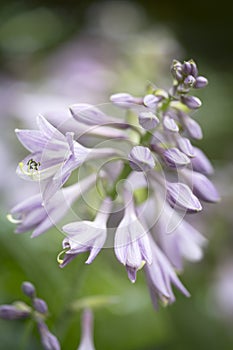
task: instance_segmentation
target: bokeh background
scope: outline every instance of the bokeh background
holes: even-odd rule
[[[29,280],[37,286],[38,294],[48,301],[50,312],[48,324],[59,339],[63,349],[77,349],[80,337],[80,309],[71,307],[75,301],[78,306],[83,298],[89,296],[118,296],[119,303],[100,307],[95,310],[95,339],[96,349],[155,350],[233,349],[233,217],[232,213],[233,201],[233,97],[233,46],[232,33],[233,4],[230,0],[219,3],[197,0],[193,2],[119,1],[51,1],[0,1],[0,159],[1,163],[0,180],[1,207],[0,242],[1,263],[0,268],[0,305],[22,298],[20,287],[22,281]],[[85,257],[81,256],[63,270],[59,269],[56,259],[61,247],[62,235],[55,229],[36,239],[30,239],[30,233],[15,235],[13,225],[7,222],[6,215],[10,207],[22,198],[30,194],[31,188],[15,176],[15,167],[26,152],[15,139],[14,128],[35,126],[35,118],[40,113],[54,116],[65,111],[70,104],[81,102],[97,104],[105,103],[111,93],[122,91],[140,95],[150,80],[162,87],[168,86],[170,77],[169,70],[170,63],[173,58],[184,60],[191,58],[197,61],[202,74],[209,78],[209,86],[199,93],[204,105],[197,114],[204,131],[204,139],[198,144],[208,155],[216,169],[213,180],[220,192],[222,199],[220,204],[206,206],[203,215],[191,219],[209,240],[204,259],[196,264],[186,264],[182,280],[193,296],[188,300],[177,294],[177,303],[154,313],[142,273],[134,286],[130,284],[122,267],[117,262],[112,251],[105,249],[91,266],[84,266]],[[26,322],[12,322],[0,321],[0,349],[8,350],[15,349],[33,350],[41,349],[39,338],[35,329]]]

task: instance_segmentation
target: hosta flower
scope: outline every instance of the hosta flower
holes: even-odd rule
[[[178,289],[186,296],[189,297],[190,295],[177,276],[172,266],[166,257],[163,253],[157,246],[151,237],[150,241],[150,245],[152,250],[152,262],[150,265],[146,264],[145,269],[149,289],[153,304],[156,309],[158,306],[158,299],[160,299],[163,303],[167,303],[171,304],[175,301],[175,297],[172,288],[172,284]]]
[[[19,165],[17,172],[21,177],[38,181],[46,180],[46,181],[43,187],[43,200],[46,201],[53,196],[60,187],[67,181],[70,176],[72,171],[80,166],[87,158],[101,158],[116,155],[116,150],[108,149],[90,149],[83,146],[73,139],[73,132],[67,132],[65,136],[55,128],[43,117],[39,115],[37,122],[39,130],[16,130],[17,137],[24,146],[31,152]]]
[[[175,268],[181,271],[183,267],[183,259],[186,259],[190,261],[197,261],[201,259],[203,255],[203,247],[206,245],[207,241],[205,237],[191,225],[173,209],[166,203],[164,203],[161,198],[160,201],[157,205],[162,206],[159,217],[155,225],[152,230],[152,235],[159,240],[160,246],[167,257],[172,264]]]
[[[43,203],[43,199],[41,193],[39,193],[33,196],[28,198],[11,209],[11,214],[7,216],[10,221],[17,224],[17,229],[16,227],[15,233],[21,233],[33,230],[32,237],[35,237],[45,232],[54,225],[58,223],[65,215],[70,208],[73,202],[78,199],[80,195],[91,187],[95,182],[95,175],[90,175],[89,177],[83,180],[76,184],[67,187],[57,192],[54,197],[50,199],[47,203]]]
[[[90,252],[88,259],[86,261],[87,264],[90,264],[95,258],[98,254],[102,248],[106,240],[107,236],[107,222],[110,212],[112,204],[110,199],[106,198],[102,204],[96,217],[94,221],[83,221],[75,222],[68,224],[63,227],[63,231],[68,235],[63,241],[63,249],[65,249],[65,255],[64,259],[60,261],[60,266],[63,267],[79,254],[88,251]]]
[[[83,312],[82,319],[82,330],[81,341],[79,346],[77,350],[95,350],[94,344],[93,341],[93,316],[91,310],[87,309],[86,308]]]
[[[152,259],[151,250],[147,233],[146,229],[142,225],[137,217],[132,197],[130,193],[126,189],[124,192],[124,216],[116,230],[114,246],[116,256],[121,263],[126,266],[127,273],[129,278],[132,282],[136,282],[136,276],[137,270],[143,266],[145,262],[151,265]]]
[[[80,171],[87,168],[87,161],[104,158],[104,163],[91,161],[92,176],[81,181],[87,184],[86,190],[96,180],[96,193],[101,194],[102,203],[93,221],[87,220],[71,222],[63,226],[63,232],[67,235],[63,241],[63,250],[57,259],[62,268],[78,255],[85,252],[89,253],[86,263],[91,264],[105,244],[110,228],[115,229],[114,246],[115,254],[120,263],[124,265],[131,281],[135,283],[137,272],[144,266],[153,302],[156,307],[159,299],[169,304],[175,300],[172,284],[188,297],[189,294],[176,275],[174,268],[182,270],[184,258],[191,261],[198,261],[202,256],[206,239],[184,219],[187,213],[199,213],[202,209],[201,201],[216,202],[219,198],[218,192],[207,176],[213,172],[213,167],[203,152],[192,144],[191,139],[200,140],[203,136],[202,129],[197,121],[193,119],[192,111],[201,107],[201,100],[189,92],[193,89],[204,87],[208,82],[206,78],[199,75],[196,63],[192,60],[182,62],[174,60],[171,67],[173,78],[172,87],[167,91],[150,83],[142,96],[136,97],[128,93],[113,94],[110,99],[113,105],[127,110],[124,118],[106,114],[98,107],[80,103],[71,106],[67,123],[63,122],[63,117],[52,118],[53,127],[44,117],[38,117],[38,130],[16,130],[19,140],[31,153],[20,163],[17,171],[23,178],[40,181],[42,195],[33,196],[13,208],[11,214],[18,220],[16,232],[33,231],[32,237],[38,235],[52,226],[51,219],[55,225],[66,213],[68,208],[79,195],[79,183],[62,189],[74,169],[86,164]],[[81,343],[80,349],[93,348],[88,335]],[[44,303],[37,299],[34,306],[43,313],[46,309]],[[97,136],[108,148],[95,148]],[[123,210],[118,211],[121,202],[124,206]],[[124,182],[122,191],[118,185]],[[73,138],[78,136],[78,142]]]

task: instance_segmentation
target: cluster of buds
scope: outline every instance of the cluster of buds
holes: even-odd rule
[[[197,89],[205,87],[208,83],[208,81],[205,77],[198,75],[198,69],[196,64],[192,59],[188,61],[186,61],[183,63],[177,60],[173,60],[173,62],[171,68],[171,72],[174,78],[174,85],[176,88],[178,93],[182,93],[183,94],[188,93],[191,88]]]
[[[48,307],[46,302],[42,299],[36,296],[36,290],[33,284],[29,282],[23,282],[22,287],[22,291],[31,301],[31,306],[22,301],[17,301],[12,304],[8,305],[0,305],[0,318],[7,320],[32,319],[33,319],[36,324],[41,337],[41,341],[45,350],[60,350],[60,345],[58,340],[49,330],[45,322],[48,315]]]
[[[97,107],[85,104],[72,105],[70,109],[71,115],[66,127],[63,120],[53,118],[53,125],[42,116],[38,117],[38,130],[16,130],[17,138],[31,152],[18,166],[17,173],[26,180],[39,181],[41,186],[41,192],[17,205],[12,209],[9,219],[17,224],[17,233],[33,230],[33,237],[41,234],[60,221],[73,203],[96,183],[97,193],[101,192],[99,207],[95,209],[96,215],[94,220],[76,220],[63,226],[62,231],[67,235],[63,242],[63,249],[58,259],[61,268],[72,261],[79,253],[90,252],[86,264],[91,264],[100,251],[105,247],[110,229],[109,223],[118,209],[119,215],[115,225],[114,251],[119,262],[125,266],[130,281],[135,283],[138,270],[144,269],[153,303],[156,307],[159,299],[165,304],[175,302],[172,285],[176,286],[184,295],[189,296],[189,293],[180,281],[175,272],[182,269],[183,258],[195,261],[202,257],[202,249],[206,239],[184,219],[186,214],[201,212],[203,202],[216,202],[220,199],[217,190],[207,176],[213,173],[213,167],[205,154],[191,143],[192,139],[202,139],[202,130],[197,121],[193,119],[192,112],[201,106],[201,102],[197,97],[188,95],[190,89],[204,87],[208,80],[198,75],[197,65],[191,60],[183,63],[174,60],[172,67],[174,79],[172,87],[167,91],[150,84],[144,96],[136,97],[128,93],[118,93],[111,96],[110,100],[113,105],[127,110],[123,119],[105,113]],[[80,182],[64,187],[72,172],[92,160],[89,175],[86,167],[85,175]],[[93,143],[92,136],[101,138],[101,145],[108,145],[103,148]],[[85,134],[75,138],[81,125],[86,127]],[[122,191],[118,191],[118,184],[124,182]],[[119,203],[124,205],[119,212]],[[102,191],[98,190],[102,183]]]
[[[45,350],[61,350],[60,344],[56,336],[50,332],[45,322],[48,315],[48,307],[46,302],[42,299],[36,296],[36,290],[33,284],[29,282],[22,282],[22,291],[31,301],[31,306],[22,301],[18,301],[11,304],[0,305],[0,318],[6,320],[13,320],[32,319],[36,324],[41,338],[41,342]],[[76,350],[95,350],[93,342],[93,317],[92,312],[89,308],[85,308],[82,315],[82,327],[80,344]]]

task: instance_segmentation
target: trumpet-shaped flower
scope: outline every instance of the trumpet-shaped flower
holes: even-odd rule
[[[104,149],[90,149],[83,146],[73,139],[74,133],[68,132],[64,135],[55,128],[43,117],[39,115],[37,122],[39,130],[16,130],[17,137],[24,146],[32,153],[19,163],[19,165],[16,172],[23,178],[38,181],[46,180],[43,186],[43,200],[47,202],[68,179],[70,176],[72,171],[77,168],[86,160],[92,158],[99,158],[112,156],[117,154],[117,151],[110,148]]]
[[[65,215],[74,201],[78,199],[78,198],[83,192],[88,190],[95,182],[95,176],[94,174],[74,185],[70,186],[58,191],[53,198],[51,198],[48,202],[43,204],[42,194],[40,193],[28,198],[11,209],[11,214],[7,216],[10,221],[17,224],[17,229],[16,227],[15,233],[21,233],[33,230],[32,237],[35,237],[43,233],[61,220]],[[14,214],[16,218],[12,218]]]
[[[116,231],[114,247],[116,256],[121,263],[126,266],[127,273],[130,280],[134,283],[136,280],[136,276],[137,270],[143,266],[145,262],[151,264],[152,260],[152,256],[148,237],[146,229],[142,225],[137,217],[133,201],[131,194],[128,190],[124,190],[124,199],[125,211],[124,216],[119,225]]]
[[[110,199],[106,198],[103,202],[96,217],[94,221],[82,221],[70,223],[64,226],[63,231],[68,235],[63,241],[63,249],[65,249],[65,256],[63,260],[59,260],[61,268],[67,264],[74,258],[81,253],[88,251],[90,251],[90,255],[86,261],[87,264],[90,264],[95,258],[98,254],[102,248],[105,242],[107,235],[107,221],[110,214],[112,203]]]
[[[175,298],[174,294],[172,290],[172,284],[178,289],[186,296],[189,297],[190,295],[177,276],[172,266],[169,261],[163,253],[158,247],[152,238],[150,236],[150,243],[152,251],[152,264],[145,266],[145,270],[149,289],[154,307],[157,308],[158,306],[158,299],[159,299],[166,304],[168,303],[170,304],[174,302]]]

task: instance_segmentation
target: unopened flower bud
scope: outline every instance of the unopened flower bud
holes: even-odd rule
[[[151,152],[149,149],[149,148],[141,146],[135,146],[131,151],[128,158],[129,158],[129,162],[132,169],[139,172],[148,171],[154,168],[155,164],[155,162]]]
[[[166,165],[172,168],[180,168],[185,166],[190,163],[190,159],[182,152],[178,150],[180,149],[175,148],[171,148],[166,150],[163,152],[163,155]]]
[[[191,75],[192,75],[196,78],[198,74],[198,71],[196,63],[192,60],[190,60],[191,66]]]
[[[48,312],[48,308],[47,304],[44,300],[39,298],[35,298],[33,301],[33,305],[36,311],[37,311],[42,314],[46,314]]]
[[[45,350],[60,350],[60,345],[58,340],[49,330],[46,324],[41,320],[40,320],[37,325],[38,325],[38,329],[40,333],[41,337],[41,341]]]
[[[181,96],[181,100],[183,104],[184,104],[191,109],[198,109],[202,104],[201,100],[198,98],[194,96]]]
[[[184,153],[189,157],[195,157],[195,152],[193,147],[189,139],[188,138],[180,137],[179,137],[177,141],[177,144],[180,150]]]
[[[198,76],[196,79],[195,84],[194,82],[194,87],[197,88],[201,88],[205,87],[208,83],[208,81],[205,77],[201,76]]]
[[[191,137],[195,139],[202,139],[203,135],[202,130],[199,124],[193,119],[188,116],[187,115],[184,121],[185,126],[190,136]]]
[[[30,315],[30,311],[24,310],[20,310],[20,309],[13,305],[1,305],[0,308],[0,318],[7,320],[14,320],[27,318]]]
[[[168,183],[167,188],[167,199],[169,203],[173,208],[187,211],[187,213],[193,213],[198,212],[202,210],[202,207],[198,199],[192,192],[188,186],[182,183]]]
[[[182,67],[183,73],[186,75],[190,75],[192,70],[192,67],[190,62],[184,62],[183,66]]]
[[[160,122],[156,115],[155,115],[151,112],[143,112],[139,114],[139,124],[146,130],[150,130],[156,127]]]
[[[31,298],[35,297],[36,293],[36,292],[35,288],[33,284],[29,282],[23,282],[22,285],[22,287],[21,287],[24,294],[29,297]]]
[[[156,107],[157,103],[160,101],[159,97],[156,96],[152,94],[149,94],[145,96],[143,100],[144,105],[147,107],[152,108]]]
[[[179,131],[179,127],[178,126],[174,120],[174,119],[167,115],[166,114],[163,120],[163,125],[166,130],[173,132],[177,132]]]
[[[184,85],[189,87],[193,87],[195,83],[196,79],[191,75],[188,75],[184,80]]]

